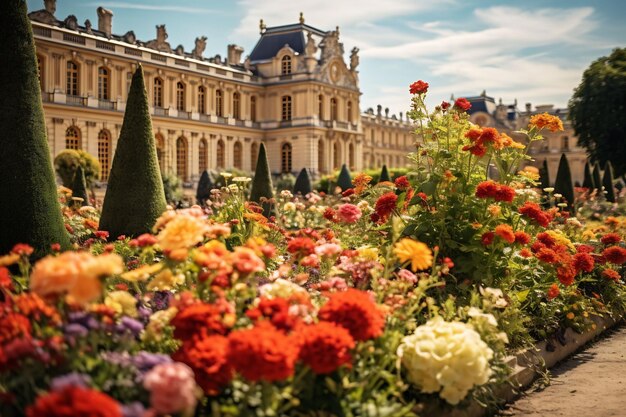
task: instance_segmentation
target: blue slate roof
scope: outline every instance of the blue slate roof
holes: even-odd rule
[[[306,32],[312,32],[317,35],[324,36],[325,32],[305,24],[294,24],[290,25],[279,26],[266,29],[250,54],[250,59],[252,63],[271,59],[277,55],[278,51],[288,44],[296,53],[300,54],[304,53],[306,42]]]

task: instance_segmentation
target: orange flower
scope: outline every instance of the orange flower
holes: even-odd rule
[[[511,226],[507,224],[501,224],[495,227],[495,234],[502,238],[504,240],[509,243],[514,243],[515,241],[515,235],[513,230]]]
[[[366,188],[372,179],[372,177],[364,173],[360,173],[355,176],[355,177],[352,182],[355,188],[354,189],[355,193],[358,194],[362,193]]]
[[[540,129],[546,128],[552,132],[563,131],[563,124],[560,118],[556,116],[551,115],[547,113],[533,115],[530,120],[530,126]]]

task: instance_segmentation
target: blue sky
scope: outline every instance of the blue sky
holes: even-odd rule
[[[225,55],[228,43],[240,44],[248,54],[258,39],[258,26],[260,17],[270,26],[297,22],[300,11],[304,12],[306,23],[324,30],[334,29],[338,24],[346,52],[356,46],[360,48],[361,110],[381,104],[395,113],[406,110],[409,104],[408,85],[419,78],[430,83],[429,103],[434,104],[451,97],[478,95],[484,90],[490,95],[507,103],[517,99],[521,109],[524,103],[566,105],[584,70],[594,59],[608,54],[613,48],[626,46],[626,0],[526,0],[522,1],[464,0],[256,0],[223,1],[219,0],[57,0],[57,16],[60,20],[73,13],[81,23],[86,19],[97,25],[96,7],[103,6],[114,11],[113,32],[121,34],[133,29],[138,39],[149,40],[155,38],[155,24],[166,24],[172,47],[181,44],[190,51],[196,36],[208,36],[206,56]],[[43,9],[43,0],[28,0],[29,10]]]

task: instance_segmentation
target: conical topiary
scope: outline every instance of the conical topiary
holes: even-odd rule
[[[587,189],[591,191],[596,188],[594,184],[593,176],[592,175],[591,168],[588,162],[586,164],[585,162],[584,174],[584,178],[583,182],[582,187]]]
[[[27,243],[35,249],[34,257],[39,258],[51,251],[51,245],[58,242],[63,250],[70,247],[69,237],[65,229],[57,195],[57,190],[47,138],[38,77],[38,69],[30,21],[27,17],[27,6],[25,0],[5,0],[0,3],[0,54],[2,61],[0,68],[0,141],[2,148],[0,155],[0,254],[8,253],[16,243]]]
[[[346,164],[343,164],[340,171],[337,182],[337,186],[341,187],[342,192],[347,190],[348,189],[353,188],[351,176]]]
[[[614,183],[612,164],[608,160],[605,166],[602,181],[602,185],[604,189],[604,195],[607,201],[614,203],[616,201],[614,187],[613,181]]]
[[[210,198],[213,185],[207,170],[204,170],[202,173],[198,183],[196,195],[197,203],[200,205],[204,205],[206,201]]]
[[[388,170],[386,165],[383,165],[379,179],[379,183],[382,182],[390,182],[391,180]]]
[[[273,186],[265,146],[262,142],[260,146],[258,156],[255,172],[250,193],[250,200],[259,204],[263,207],[263,214],[268,218],[272,213],[272,205],[266,201],[262,202],[261,199],[263,198],[268,200],[274,198]]]
[[[574,201],[574,191],[569,164],[566,156],[563,152],[559,164],[556,178],[555,183],[555,193],[561,194],[567,202],[569,209],[571,213],[573,207]]]
[[[165,196],[153,133],[147,94],[144,83],[143,69],[140,64],[133,76],[127,102],[126,110],[110,173],[100,221],[100,229],[109,232],[109,238],[114,239],[121,235],[134,236],[150,232],[156,220],[166,208]]]
[[[601,192],[602,183],[601,176],[601,171],[598,163],[596,162],[593,169],[592,175],[594,187],[598,192]]]
[[[72,187],[72,198],[82,198],[81,206],[89,205],[89,201],[87,191],[86,181],[85,179],[84,172],[81,166],[78,166],[75,173],[73,182]]]
[[[542,189],[549,188],[551,183],[550,180],[547,159],[544,159],[542,166],[539,173],[540,175],[540,181]]]
[[[308,171],[306,168],[302,168],[297,178],[294,187],[294,191],[293,189],[294,194],[302,194],[300,195],[305,196],[312,192],[312,186]]]

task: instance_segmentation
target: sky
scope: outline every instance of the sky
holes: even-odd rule
[[[419,78],[430,84],[427,103],[434,105],[451,97],[476,96],[483,91],[508,105],[516,100],[521,110],[528,101],[534,105],[549,104],[565,107],[584,70],[597,58],[608,55],[615,47],[626,47],[626,0],[526,0],[522,1],[490,0],[148,0],[113,1],[109,0],[57,0],[56,17],[61,20],[73,13],[81,24],[88,18],[97,28],[97,7],[102,6],[113,11],[113,32],[121,35],[132,29],[140,41],[155,39],[156,24],[165,24],[172,47],[182,44],[188,52],[193,49],[195,37],[208,36],[205,56],[226,55],[227,44],[235,43],[245,48],[244,56],[251,52],[259,37],[259,19],[263,19],[268,27],[297,23],[300,11],[304,13],[306,23],[323,30],[331,30],[338,26],[348,62],[349,51],[355,46],[360,50],[359,73],[362,111],[380,104],[394,114],[407,111],[410,103],[408,86]],[[43,0],[27,0],[30,11],[43,9]]]

